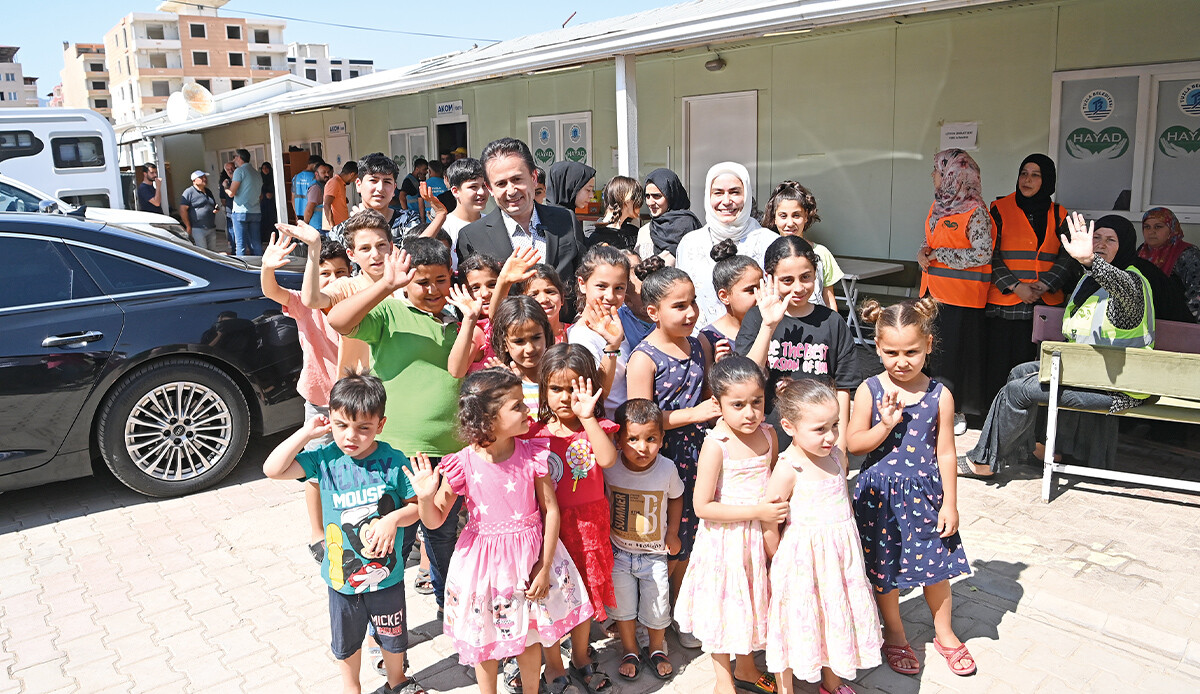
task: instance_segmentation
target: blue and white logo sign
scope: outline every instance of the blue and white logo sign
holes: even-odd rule
[[[539,143],[544,145],[548,143],[550,138],[550,130],[546,127],[541,127],[538,134]]]
[[[581,138],[581,128],[577,124],[571,126],[569,132],[569,137],[572,143],[578,143]]]
[[[1200,82],[1193,82],[1184,86],[1179,95],[1178,100],[1178,107],[1187,115],[1196,117],[1200,117]]]
[[[1097,122],[1105,120],[1112,112],[1116,102],[1108,91],[1098,89],[1090,92],[1084,97],[1081,103],[1081,113],[1088,121]]]

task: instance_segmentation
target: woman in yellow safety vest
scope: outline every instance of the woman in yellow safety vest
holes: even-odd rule
[[[916,258],[922,269],[921,295],[929,294],[942,303],[936,319],[935,331],[940,341],[930,360],[930,374],[954,394],[956,406],[955,434],[966,430],[965,414],[981,414],[986,402],[982,397],[985,352],[984,341],[985,307],[991,280],[991,261],[995,236],[995,227],[982,197],[979,167],[969,154],[959,149],[948,149],[935,154],[933,168],[934,200],[924,225],[925,241]]]
[[[991,215],[997,229],[992,264],[991,285],[988,290],[986,312],[987,345],[984,373],[984,402],[990,402],[1005,384],[1010,370],[1017,365],[1037,358],[1037,346],[1032,340],[1034,306],[1038,305],[1061,306],[1065,300],[1062,287],[1070,273],[1071,258],[1061,247],[1057,232],[1068,212],[1050,199],[1056,188],[1056,170],[1053,161],[1045,154],[1031,154],[1021,162],[1015,191],[991,204]]]
[[[1063,249],[1083,266],[1085,274],[1070,294],[1063,321],[1064,340],[1077,343],[1130,348],[1152,348],[1154,344],[1155,315],[1151,284],[1138,266],[1136,233],[1130,221],[1118,215],[1107,215],[1087,226],[1079,212],[1068,216],[1068,234],[1062,238]],[[1024,459],[1033,449],[1037,406],[1049,401],[1049,386],[1039,381],[1039,362],[1032,361],[1013,368],[1006,384],[993,401],[976,446],[958,459],[959,473],[970,476],[990,476],[1007,465]],[[1118,412],[1144,403],[1136,394],[1102,392],[1063,387],[1059,391],[1061,407],[1109,413]]]

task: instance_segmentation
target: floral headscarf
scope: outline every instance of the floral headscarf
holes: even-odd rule
[[[944,217],[963,213],[979,207],[986,207],[981,191],[980,169],[971,156],[961,149],[947,149],[936,154],[934,158],[934,169],[941,174],[941,182],[935,191],[930,225]]]
[[[1144,242],[1138,249],[1138,255],[1142,258],[1146,259],[1158,266],[1166,275],[1170,275],[1176,261],[1183,252],[1193,245],[1183,240],[1183,231],[1179,221],[1170,209],[1163,207],[1158,207],[1148,210],[1143,217],[1143,224],[1149,219],[1154,218],[1162,221],[1172,230],[1166,243],[1157,248],[1150,248]]]

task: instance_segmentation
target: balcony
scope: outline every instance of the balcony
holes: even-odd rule
[[[168,96],[156,96],[144,95],[140,97],[142,108],[155,107],[165,107],[168,99]]]
[[[151,39],[139,36],[134,39],[130,48],[137,52],[146,51],[181,50],[181,43],[178,38],[172,39]]]
[[[185,70],[181,67],[148,67],[138,66],[136,70],[138,78],[157,77],[177,77],[181,78],[185,76]]]
[[[286,45],[282,43],[257,43],[250,41],[247,50],[251,53],[268,53],[279,54],[286,53]]]

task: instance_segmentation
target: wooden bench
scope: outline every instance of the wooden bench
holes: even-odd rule
[[[1039,380],[1050,384],[1042,491],[1043,500],[1049,502],[1054,474],[1106,479],[1200,493],[1200,483],[1164,477],[1098,469],[1054,462],[1059,386],[1108,391],[1144,393],[1156,397],[1155,401],[1116,414],[1137,418],[1198,424],[1200,420],[1200,325],[1170,321],[1156,321],[1156,346],[1153,350],[1104,347],[1063,342],[1061,328],[1063,308],[1038,306],[1035,311],[1033,340],[1042,342]]]

